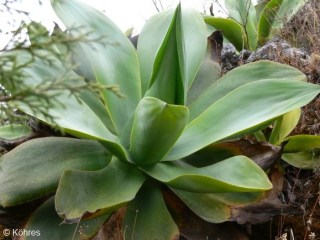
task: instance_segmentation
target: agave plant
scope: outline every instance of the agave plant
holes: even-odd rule
[[[276,30],[279,30],[287,22],[291,19],[298,10],[306,4],[307,0],[280,0],[262,1],[255,6],[251,0],[225,0],[224,2],[228,12],[228,18],[224,18],[205,16],[204,18],[207,24],[215,28],[223,31],[224,36],[229,42],[233,44],[238,51],[245,49],[255,50],[259,46],[263,44],[272,37]]]
[[[51,5],[71,34],[89,33],[97,42],[74,42],[70,44],[73,60],[77,68],[61,76],[64,62],[52,58],[50,63],[38,57],[25,70],[26,81],[32,86],[44,79],[49,82],[61,77],[69,85],[83,85],[86,80],[105,85],[118,85],[123,98],[106,89],[100,89],[98,93],[84,90],[77,97],[62,89],[52,90],[63,104],[54,104],[48,111],[50,119],[40,112],[32,111],[22,102],[12,103],[21,110],[48,124],[56,124],[67,135],[63,137],[47,137],[27,141],[1,157],[0,164],[0,205],[5,208],[53,194],[54,196],[37,209],[27,222],[25,229],[39,229],[43,239],[87,239],[93,236],[105,220],[121,207],[127,206],[123,222],[123,235],[125,239],[175,239],[179,234],[179,229],[167,208],[163,195],[163,189],[168,189],[175,194],[201,218],[210,222],[220,222],[233,219],[229,210],[233,204],[244,204],[257,200],[261,192],[271,189],[272,185],[264,171],[249,158],[239,155],[217,161],[211,161],[196,154],[200,150],[213,143],[242,136],[262,129],[276,118],[308,103],[320,92],[320,87],[306,82],[304,74],[290,66],[264,61],[248,64],[235,69],[220,78],[205,73],[207,40],[206,25],[201,15],[193,10],[177,7],[152,17],[146,24],[141,33],[136,50],[122,32],[103,14],[75,0],[54,0]],[[187,158],[200,156],[195,161],[207,163],[199,168],[188,163]],[[16,51],[22,62],[26,57],[24,51]],[[60,226],[61,219],[66,223],[79,223]]]

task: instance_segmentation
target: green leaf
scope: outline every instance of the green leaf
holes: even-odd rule
[[[65,132],[78,137],[104,141],[114,153],[121,157],[125,155],[124,150],[119,144],[119,139],[108,130],[108,115],[102,102],[95,94],[91,93],[87,90],[80,92],[78,96],[71,94],[68,90],[59,88],[48,91],[44,93],[48,99],[55,98],[51,102],[50,108],[45,110],[45,114],[37,109],[33,109],[24,102],[16,101],[9,102],[13,106],[36,118],[54,126],[59,126]],[[49,84],[54,84],[62,79],[64,84],[71,88],[84,87],[85,82],[81,79],[73,72],[63,66],[63,63],[58,61],[52,54],[47,52],[37,51],[40,56],[45,54],[46,59],[50,59],[50,64],[39,58],[35,58],[29,66],[23,69],[23,73],[25,76],[25,83],[31,88],[38,88],[38,85]],[[21,50],[14,53],[18,58],[19,62],[23,63],[30,60],[30,56]],[[36,102],[40,100],[36,96],[27,96],[30,102]],[[13,88],[12,95],[16,91]]]
[[[64,171],[72,169],[84,170],[89,171],[101,169],[108,165],[111,155],[102,145],[95,141],[58,137],[49,137],[45,138],[41,138],[28,141],[20,145],[0,158],[0,205],[5,207],[15,205],[44,196],[55,191],[58,185],[59,180]]]
[[[190,112],[189,123],[193,120],[203,112],[211,105],[232,91],[241,86],[245,84],[261,80],[268,79],[276,79],[279,81],[286,79],[305,81],[307,80],[306,76],[300,71],[290,66],[269,61],[257,61],[259,62],[250,63],[236,68],[226,74],[220,79],[212,84],[207,90],[203,92],[195,102],[189,107]]]
[[[159,188],[162,186],[157,186],[157,184],[153,184],[148,182],[141,188],[136,197],[133,201],[129,203],[123,223],[124,239],[128,240],[137,239],[147,239],[168,240],[172,240],[176,239],[179,235],[179,231],[168,210],[164,201],[161,190]]]
[[[26,224],[23,228],[29,231],[36,231],[34,236],[26,236],[21,239],[29,240],[33,239],[35,240],[40,238],[43,239],[59,240],[64,239],[76,239],[87,240],[91,239],[98,231],[102,225],[108,218],[111,214],[105,214],[95,218],[87,220],[80,220],[80,222],[73,224],[61,224],[62,220],[58,215],[55,210],[54,202],[54,198],[50,198],[37,209],[28,220]],[[39,235],[36,234],[39,233]]]
[[[251,0],[224,0],[226,8],[227,8],[229,14],[228,15],[230,18],[236,20],[240,25],[244,27],[248,43],[248,47],[252,50],[256,49],[257,45],[257,31],[256,26],[257,22],[256,15],[256,11]]]
[[[171,160],[180,159],[214,142],[216,142],[227,137],[254,127],[269,120],[303,106],[312,100],[320,92],[320,86],[299,81],[273,79],[269,80],[267,79],[246,84],[231,92],[221,99],[213,104],[195,119],[189,123],[171,151],[165,158]],[[193,144],[190,146],[190,139],[192,139]]]
[[[114,127],[110,116],[105,106],[102,101],[99,101],[99,96],[91,91],[89,90],[85,90],[81,92],[80,97],[83,102],[89,107],[91,108],[94,113],[95,113],[108,129],[112,134],[116,135],[117,133]]]
[[[52,0],[54,10],[67,28],[71,29],[71,34],[85,34],[89,32],[88,38],[95,41],[71,43],[74,55],[74,60],[85,74],[88,79],[104,85],[118,85],[122,94],[126,97],[120,98],[110,90],[102,90],[102,95],[114,126],[119,136],[121,136],[122,129],[128,119],[133,113],[141,97],[141,86],[139,68],[138,62],[135,50],[128,39],[115,24],[108,19],[105,15],[83,3],[73,0]]]
[[[43,121],[53,125],[57,125],[62,128],[64,132],[80,138],[103,141],[106,146],[115,154],[121,158],[125,158],[125,151],[119,143],[119,139],[109,131],[103,122],[96,113],[96,112],[101,110],[99,108],[91,109],[94,104],[100,105],[97,99],[85,99],[86,103],[80,100],[80,103],[74,96],[70,96],[67,92],[62,92],[59,97],[59,101],[63,102],[64,106],[59,103],[53,102],[51,108],[47,110],[47,114],[53,117],[54,123],[44,115],[38,112],[34,112],[27,106],[23,103],[19,103],[19,108],[25,112]],[[33,101],[37,101],[36,97]],[[94,101],[89,103],[90,100]]]
[[[263,44],[269,39],[273,24],[276,20],[277,16],[277,12],[278,12],[283,0],[272,0],[268,2],[268,3],[264,8],[262,12],[259,20],[258,29],[258,41],[259,45]]]
[[[300,9],[309,1],[307,0],[281,0],[283,1],[276,0],[280,3],[280,7],[277,11],[276,14],[274,22],[273,20],[272,28],[275,29],[279,29],[283,27],[284,23],[289,22],[292,18],[297,12]],[[277,1],[275,0],[273,0],[269,2]]]
[[[32,131],[28,126],[20,124],[12,124],[8,125],[0,126],[0,139],[4,139],[11,140],[26,136],[30,135],[32,132]]]
[[[269,0],[261,0],[263,1],[259,1],[259,3],[258,3],[254,6],[256,11],[256,17],[259,22],[262,12],[267,4],[268,4]]]
[[[308,151],[304,151],[291,153],[284,153],[280,156],[283,160],[291,165],[300,169],[315,169],[320,167],[320,150],[319,148],[315,148],[313,149]]]
[[[251,141],[244,139],[238,139],[231,141],[225,141],[212,144],[198,151],[183,159],[187,163],[196,167],[202,167],[210,165],[221,161],[234,156],[242,155],[246,156],[252,160],[263,169],[268,169],[273,162],[278,158],[281,148],[273,145],[266,142],[258,142],[252,143]]]
[[[124,151],[118,143],[119,139],[108,130],[108,116],[102,103],[98,96],[85,90],[77,94],[72,94],[66,89],[57,88],[49,91],[45,93],[48,99],[55,98],[50,103],[50,108],[42,110],[42,112],[32,108],[24,102],[14,100],[10,102],[11,106],[54,126],[58,126],[66,132],[78,137],[104,141],[120,156],[124,155]],[[37,55],[46,54],[46,59],[51,61],[49,63],[36,57],[21,73],[25,75],[24,82],[31,88],[37,88],[42,85],[45,86],[59,82],[63,78],[63,83],[71,88],[83,88],[86,83],[73,72],[65,67],[60,61],[48,52],[37,51]],[[17,56],[19,63],[30,61],[30,56],[22,51],[16,51],[13,53]],[[39,98],[35,95],[27,96],[29,101],[39,102]],[[12,89],[12,94],[15,94],[16,89]]]
[[[250,193],[216,193],[212,194],[194,193],[179,190],[175,189],[172,189],[177,196],[196,214],[205,221],[213,223],[221,223],[230,220],[232,216],[232,209],[241,206],[248,204],[251,204],[260,200],[264,193],[259,192],[259,193],[254,192]]]
[[[176,12],[172,9],[165,11],[160,13],[152,17],[147,21],[142,30],[140,34],[137,48],[137,52],[140,66],[142,90],[143,96],[149,88],[152,76],[154,71],[158,71],[157,69],[160,63],[160,59],[161,59],[164,53],[165,42],[168,41],[168,33],[172,27],[172,23],[175,13]]]
[[[133,162],[139,165],[151,164],[160,161],[163,157],[172,147],[181,134],[187,122],[189,112],[187,108],[183,106],[170,105],[155,98],[146,97],[142,99],[137,108],[132,128],[130,148],[129,152]]]
[[[292,132],[298,123],[300,118],[301,113],[301,109],[299,108],[298,108],[277,118],[277,119],[274,124],[273,129],[270,136],[269,141],[271,144],[278,145]]]
[[[245,30],[239,23],[232,19],[228,19],[222,18],[205,16],[204,19],[207,24],[215,28],[215,29],[223,31],[224,36],[229,42],[233,44],[238,51],[241,51],[242,49],[246,49],[248,48],[248,44],[247,39],[245,34]]]
[[[296,136],[291,136],[285,139],[286,142],[287,140],[287,144],[284,147],[283,152],[286,153],[292,153],[296,152],[309,151],[315,148],[320,147],[320,136],[310,135],[294,135]]]
[[[206,55],[202,63],[194,81],[192,83],[188,91],[187,96],[187,101],[186,105],[189,106],[209,87],[216,81],[221,77],[221,69],[220,64],[212,60],[211,51],[211,45],[208,41]]]
[[[272,188],[271,184],[263,170],[248,158],[244,156],[236,156],[209,166],[201,168],[197,168],[179,161],[158,163],[151,166],[147,166],[142,168],[146,173],[157,180],[162,182],[172,187],[183,190],[193,192],[204,193],[227,192],[243,192],[264,191]]]
[[[99,171],[90,172],[86,171],[65,171],[60,180],[56,195],[55,203],[58,214],[64,218],[67,222],[75,222],[82,218],[85,213],[94,213],[98,214],[107,212],[111,212],[132,200],[145,180],[144,174],[140,171],[130,164],[126,163],[114,158],[107,167]]]
[[[183,104],[186,102],[186,94],[187,90],[193,81],[201,63],[205,53],[206,43],[206,27],[200,15],[193,10],[183,10],[179,4],[175,11],[170,10],[164,13],[157,15],[149,20],[143,29],[139,38],[138,45],[138,54],[141,67],[142,76],[143,92],[150,88],[146,95],[158,98],[168,103]],[[193,34],[197,30],[197,35]]]
[[[204,58],[206,50],[207,34],[206,25],[200,13],[193,9],[184,9],[184,7],[181,11],[181,15],[178,15],[177,22],[177,45],[178,49],[179,63],[182,80],[184,87],[184,96],[186,100],[186,95],[187,91],[193,82],[195,78],[201,64]]]
[[[152,76],[149,82],[150,84],[146,96],[151,96],[157,98],[170,104],[183,104],[184,97],[183,90],[183,84],[179,64],[177,40],[176,31],[176,27],[177,15],[181,14],[179,6],[176,10],[173,16],[172,21],[169,28],[165,38],[156,56],[155,62],[153,68]],[[140,71],[145,71],[142,67]],[[149,54],[150,49],[149,51],[144,54]],[[153,39],[156,38],[153,34]],[[144,44],[140,42],[138,43]]]

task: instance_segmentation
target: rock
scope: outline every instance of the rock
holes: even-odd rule
[[[281,63],[290,65],[297,68],[303,72],[307,74],[309,71],[309,67],[311,59],[308,53],[302,49],[296,48],[291,46],[288,42],[284,40],[279,37],[275,37],[270,40],[263,46],[254,51],[244,49],[239,54],[233,46],[233,45],[229,43],[225,44],[222,50],[221,64],[223,75],[227,72],[240,65],[261,60],[267,60]]]
[[[223,74],[229,71],[238,66],[238,62],[239,62],[237,51],[234,46],[230,43],[226,43],[225,45],[224,43],[221,53],[221,66],[222,72]]]
[[[286,64],[296,67],[300,69],[304,69],[308,65],[310,56],[304,50],[293,47],[286,41],[278,37],[275,37],[270,40],[263,46],[259,48],[254,52],[252,52],[246,61],[246,63],[252,62],[260,60],[268,60]]]

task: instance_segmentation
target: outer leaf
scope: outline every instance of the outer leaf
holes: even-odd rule
[[[179,235],[179,231],[169,212],[163,199],[162,193],[158,186],[148,183],[141,188],[136,197],[128,206],[126,214],[123,223],[124,235],[124,239],[128,240],[135,239],[147,239],[168,240],[172,240],[176,239]]]
[[[258,41],[259,45],[261,45],[265,43],[270,37],[271,30],[273,25],[276,20],[277,16],[277,12],[278,12],[283,0],[272,0],[268,2],[268,3],[264,8],[262,12],[259,20],[258,31]]]
[[[180,15],[177,20],[177,43],[178,49],[179,63],[184,90],[184,95],[186,103],[187,91],[193,82],[195,78],[205,54],[206,48],[207,38],[207,34],[206,25],[204,22],[202,17],[199,12],[193,9],[182,9]]]
[[[118,143],[119,139],[109,131],[107,122],[108,116],[102,103],[97,96],[87,91],[81,92],[77,98],[64,89],[59,89],[46,92],[48,99],[55,97],[59,101],[53,100],[49,109],[47,110],[46,115],[32,109],[23,102],[17,101],[12,101],[13,106],[43,121],[53,125],[57,125],[66,132],[78,137],[87,138],[104,141],[110,148],[113,152],[122,157],[124,156],[124,151]],[[45,59],[50,59],[50,64],[38,58],[34,59],[30,65],[24,69],[25,81],[31,88],[36,88],[40,85],[63,80],[63,83],[73,88],[85,85],[85,82],[79,78],[76,74],[67,69],[49,52],[38,51],[37,55],[44,55]],[[18,60],[22,63],[30,61],[30,56],[22,51],[13,52],[18,56]],[[29,100],[36,102],[40,100],[35,96],[29,96]],[[47,115],[51,116],[54,119],[48,119]],[[14,88],[11,93],[14,94]]]
[[[27,136],[32,133],[31,129],[25,125],[17,124],[10,124],[12,125],[8,125],[0,126],[0,139],[6,139],[11,140],[25,136]]]
[[[206,221],[214,223],[219,223],[227,221],[231,219],[232,215],[231,210],[237,207],[248,204],[253,203],[261,199],[264,194],[262,193],[218,193],[212,194],[194,193],[173,189],[172,189],[183,202],[195,213],[201,218]]]
[[[180,70],[178,53],[177,36],[176,32],[177,30],[177,19],[181,12],[180,6],[179,8],[178,6],[172,18],[169,29],[158,53],[153,67],[153,70],[150,82],[149,89],[145,95],[150,96],[157,98],[170,104],[183,104],[184,97],[183,90],[184,90],[183,85],[182,78]],[[148,52],[144,53],[148,55]],[[142,68],[141,71],[145,71]]]
[[[86,103],[85,104],[89,106],[104,124],[112,134],[116,135],[117,133],[113,125],[111,118],[109,114],[106,110],[105,106],[102,101],[97,101],[98,98],[99,100],[99,96],[98,96],[89,90],[86,90],[81,93],[81,100]]]
[[[204,19],[206,23],[218,30],[222,30],[224,36],[229,42],[233,44],[238,51],[248,48],[248,44],[244,29],[239,23],[232,19],[219,18],[206,16]]]
[[[172,187],[186,191],[202,193],[227,192],[243,192],[264,191],[272,188],[272,186],[263,170],[255,164],[248,158],[244,156],[236,156],[209,166],[201,168],[196,168],[187,164],[177,161],[174,162],[158,163],[153,166],[143,167],[142,170],[152,177]]]
[[[253,143],[245,139],[239,139],[237,140],[220,142],[212,144],[185,158],[184,161],[194,166],[198,167],[202,167],[210,165],[221,161],[234,156],[241,155],[246,156],[252,160],[264,170],[269,168],[272,164],[279,156],[281,149],[282,148],[274,146],[266,142],[261,142]]]
[[[111,156],[109,152],[100,144],[96,141],[75,139],[58,137],[48,137],[28,141],[1,157],[0,162],[0,205],[5,206],[12,206],[44,196],[55,191],[58,185],[59,178],[65,170],[73,169],[86,170],[98,170],[103,168],[109,163]],[[35,174],[30,174],[31,169]]]
[[[73,0],[52,0],[54,9],[58,16],[69,29],[76,28],[80,29],[75,34],[91,32],[89,37],[95,39],[100,39],[100,41],[94,41],[87,43],[76,43],[73,45],[75,62],[80,64],[80,69],[83,67],[85,75],[88,79],[107,85],[119,85],[120,90],[126,97],[121,99],[111,91],[105,90],[102,94],[113,124],[118,134],[121,135],[121,131],[127,120],[133,113],[141,97],[141,87],[138,60],[134,48],[128,39],[115,24],[110,21],[107,17],[98,11],[80,2]]]
[[[20,239],[26,239],[26,240],[39,238],[44,239],[58,240],[65,239],[76,239],[87,240],[91,239],[97,233],[101,226],[107,219],[111,214],[106,214],[92,219],[86,220],[82,220],[78,223],[72,224],[61,224],[61,219],[58,215],[55,210],[54,203],[54,198],[50,198],[36,210],[28,220],[27,224],[23,228],[27,230],[39,232],[39,236],[25,236]]]
[[[139,189],[145,180],[144,174],[131,165],[114,158],[108,166],[102,170],[93,172],[73,171],[65,171],[60,180],[55,201],[57,212],[67,221],[76,222],[86,213],[98,213],[110,212],[118,208],[134,198]]]
[[[285,80],[275,80],[262,80],[246,84],[233,91],[212,105],[198,117],[189,124],[171,151],[166,158],[170,160],[179,159],[189,155],[194,152],[212,143],[253,127],[297,108],[301,107],[309,102],[319,93],[320,89],[318,85],[311,84],[299,81]],[[190,144],[190,138],[193,142],[192,147]]]
[[[244,27],[248,43],[249,50],[250,49],[256,49],[257,45],[257,34],[256,25],[257,21],[256,16],[256,11],[253,5],[251,0],[224,0],[226,8],[227,8],[229,15],[230,18],[234,19]]]
[[[319,148],[315,148],[315,149],[308,151],[290,153],[286,153],[282,154],[281,158],[292,166],[303,169],[312,169],[319,168],[320,166],[320,150]]]
[[[320,136],[310,135],[296,135],[287,138],[284,140],[288,142],[287,143],[284,148],[283,151],[286,153],[292,153],[305,151],[309,151],[315,148],[320,147]]]
[[[211,85],[189,108],[190,112],[189,123],[193,120],[209,107],[211,105],[232,91],[241,86],[245,84],[265,79],[276,79],[279,81],[286,79],[305,81],[307,80],[306,76],[300,71],[290,66],[273,62],[267,61],[257,61],[259,62],[250,63],[234,69],[226,74],[222,78]]]
[[[172,147],[181,134],[187,122],[189,112],[186,107],[182,106],[169,105],[157,99],[147,97],[142,99],[137,108],[132,128],[130,150],[129,152],[133,162],[139,165],[144,165],[159,162],[163,157]]]
[[[187,101],[186,105],[190,105],[211,85],[221,77],[221,69],[220,64],[212,60],[212,48],[211,44],[208,40],[206,55],[202,63],[194,81],[192,83],[188,91],[187,96]]]
[[[59,101],[63,102],[66,105],[62,105],[58,103],[53,103],[52,108],[48,109],[47,115],[48,113],[54,119],[54,123],[44,115],[40,113],[36,113],[32,112],[29,108],[22,103],[18,103],[21,110],[31,115],[36,117],[41,120],[50,124],[57,125],[62,128],[65,132],[77,137],[103,141],[107,148],[120,158],[125,158],[125,150],[121,146],[117,137],[110,133],[107,128],[94,111],[98,111],[101,110],[97,108],[93,111],[90,106],[80,100],[80,103],[74,96],[70,96],[68,93],[64,92],[59,96]],[[93,99],[98,105],[97,99]],[[37,101],[36,97],[33,101]]]
[[[145,26],[140,35],[138,45],[138,54],[141,66],[143,89],[151,88],[148,95],[156,97],[169,103],[185,104],[186,100],[186,94],[187,90],[193,81],[198,70],[205,53],[206,43],[206,27],[200,14],[193,10],[182,9],[179,4],[175,11],[170,10],[164,13],[158,15],[150,19]],[[196,35],[193,33],[197,31]]]
[[[270,136],[269,141],[271,144],[278,145],[292,132],[298,123],[300,118],[301,113],[301,109],[300,108],[287,113],[280,117],[275,121],[273,129]]]
[[[149,87],[151,83],[151,79],[153,75],[153,72],[158,71],[157,69],[160,61],[164,53],[163,49],[165,45],[164,43],[168,40],[168,32],[172,27],[172,23],[175,13],[173,9],[167,11],[159,13],[148,20],[144,26],[140,34],[137,48],[137,52],[139,60],[140,66],[141,77],[142,87],[142,94],[145,94]]]

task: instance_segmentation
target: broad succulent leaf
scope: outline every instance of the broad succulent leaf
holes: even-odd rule
[[[225,5],[228,11],[229,17],[236,20],[240,25],[244,27],[246,34],[249,49],[255,49],[257,46],[257,31],[256,26],[257,24],[256,11],[251,0],[224,0]]]
[[[187,91],[193,82],[199,69],[201,63],[205,55],[206,49],[206,34],[207,36],[206,26],[203,20],[203,18],[199,12],[194,9],[189,9],[181,8],[181,13],[177,19],[177,41],[180,71],[183,84],[184,92],[184,104],[186,103]]]
[[[160,13],[150,18],[146,23],[143,28],[139,37],[137,48],[137,52],[140,66],[141,78],[142,92],[144,95],[152,83],[151,81],[153,76],[158,70],[161,59],[164,53],[165,44],[168,40],[168,34],[171,30],[173,22],[175,15],[175,10],[171,9]]]
[[[118,85],[121,92],[125,97],[121,98],[109,90],[102,90],[102,95],[113,124],[118,136],[121,136],[123,126],[133,113],[141,97],[141,86],[139,68],[136,52],[128,39],[115,24],[99,11],[92,8],[83,3],[72,0],[53,0],[52,4],[55,11],[67,28],[73,29],[78,28],[70,33],[83,34],[90,32],[88,39],[96,39],[94,41],[75,43],[71,46],[74,50],[74,58],[75,62],[80,64],[80,69],[84,67],[85,76],[90,80],[106,85]],[[89,65],[91,69],[87,69]]]
[[[279,156],[281,148],[266,142],[258,142],[252,143],[251,141],[244,139],[238,139],[230,141],[223,141],[216,143],[211,144],[208,146],[194,153],[183,159],[183,161],[193,166],[198,167],[204,167],[224,160],[233,156],[242,155],[246,156],[252,160],[263,169],[265,170],[269,168]]]
[[[236,156],[206,167],[197,168],[179,161],[158,163],[151,166],[142,167],[141,169],[149,175],[157,180],[162,182],[165,184],[175,188],[187,191],[201,193],[230,192],[246,192],[263,191],[271,189],[272,186],[263,170],[254,163],[248,158],[244,156]]]
[[[161,240],[173,240],[179,238],[179,231],[168,210],[164,201],[161,190],[160,191],[161,186],[157,184],[153,184],[149,182],[142,186],[135,199],[129,203],[126,212],[123,224],[124,239],[128,240],[133,239],[151,239],[153,238]]]
[[[258,37],[258,43],[261,45],[267,41],[270,37],[270,36],[274,22],[277,21],[277,13],[282,4],[283,0],[270,0],[266,5],[261,12],[258,25],[258,33],[257,31]]]
[[[216,223],[220,223],[228,221],[232,218],[232,209],[235,208],[252,203],[254,203],[261,199],[265,194],[260,192],[244,193],[213,193],[209,194],[199,193],[194,193],[175,189],[171,188],[174,192],[189,208],[201,218],[207,222]]]
[[[248,48],[248,44],[244,28],[239,23],[232,19],[228,19],[216,17],[206,16],[205,15],[204,19],[206,23],[210,26],[214,27],[215,29],[223,31],[224,36],[229,42],[233,44],[238,51],[240,51],[245,48],[246,49]]]
[[[64,171],[74,169],[89,171],[98,170],[107,166],[111,158],[111,154],[99,143],[95,141],[58,137],[48,137],[28,141],[6,154],[0,158],[0,204],[3,206],[12,206],[41,197],[54,192],[57,188],[59,180]]]
[[[189,123],[171,151],[165,158],[171,160],[180,159],[212,143],[258,125],[269,120],[282,115],[287,112],[301,107],[309,102],[319,93],[320,86],[299,81],[270,79],[252,82],[244,85],[231,92],[221,99],[213,104],[195,119]],[[192,138],[193,144],[189,145]],[[220,126],[228,126],[226,129]]]
[[[320,136],[312,135],[307,135],[301,134],[303,135],[299,135],[291,136],[285,139],[286,143],[287,142],[283,150],[286,153],[292,153],[304,151],[309,151],[320,146]]]
[[[212,46],[212,45],[211,41],[214,41],[216,45],[216,40],[211,40],[209,38],[212,36],[209,36],[207,41],[207,46],[205,58],[203,60],[201,64],[198,72],[194,80],[190,86],[187,93],[187,100],[186,105],[189,106],[209,87],[216,81],[221,78],[221,69],[220,64],[215,60],[220,58],[222,56],[217,56],[219,53],[214,50],[216,49],[211,49],[218,46]]]
[[[100,101],[99,96],[95,93],[89,90],[83,90],[80,95],[81,99],[85,104],[89,106],[96,115],[104,124],[110,132],[114,135],[118,134],[117,133],[115,129],[108,111],[106,111],[106,108],[102,101]]]
[[[50,107],[44,115],[41,111],[36,111],[23,102],[19,101],[15,101],[9,102],[19,109],[32,116],[51,125],[58,126],[65,132],[78,137],[104,141],[114,153],[123,158],[125,154],[124,149],[120,146],[118,137],[113,134],[108,130],[109,116],[103,104],[97,95],[92,93],[87,90],[80,92],[78,96],[71,94],[67,89],[54,89],[45,93],[49,99],[54,97],[59,100],[53,100]],[[22,72],[25,76],[25,83],[32,88],[37,88],[43,84],[54,83],[62,78],[65,85],[71,88],[83,87],[85,83],[82,79],[73,72],[68,69],[55,57],[49,52],[38,51],[37,54],[45,56],[45,60],[35,58]],[[22,51],[17,51],[18,60],[22,63],[30,60],[30,56]],[[29,101],[38,101],[37,96],[29,96]],[[12,89],[11,91],[13,95],[16,91]],[[46,60],[50,60],[49,64]]]
[[[270,136],[269,141],[271,144],[278,145],[292,132],[298,123],[300,118],[301,113],[301,109],[299,108],[283,115],[278,118],[277,119],[274,124],[273,129]]]
[[[131,135],[131,141],[129,153],[133,162],[139,165],[144,165],[159,162],[163,157],[172,147],[183,131],[188,120],[189,111],[186,107],[168,104],[155,98],[146,97],[142,99],[137,108],[134,119]]]
[[[320,166],[320,151],[319,147],[308,151],[304,151],[291,153],[284,153],[280,156],[284,161],[297,168],[302,169],[318,169]]]
[[[54,198],[50,198],[50,199],[43,203],[31,216],[28,220],[27,224],[23,228],[27,230],[32,230],[39,231],[40,235],[39,234],[38,238],[55,240],[68,239],[75,239],[88,240],[95,236],[104,222],[105,222],[111,214],[105,214],[92,219],[81,220],[77,223],[71,224],[67,224],[61,223],[62,219],[60,218],[55,210],[54,202]],[[36,237],[30,235],[20,238],[26,240],[33,239]]]
[[[206,89],[189,107],[190,112],[189,123],[193,120],[203,112],[211,105],[234,90],[243,85],[249,83],[261,80],[272,79],[280,81],[287,79],[302,81],[306,81],[307,79],[305,75],[300,71],[290,66],[269,61],[257,61],[259,62],[250,63],[239,67],[234,69],[226,74],[221,78]]]
[[[113,211],[135,198],[136,194],[145,180],[145,177],[143,173],[132,165],[113,158],[107,167],[99,171],[65,171],[60,180],[56,195],[55,202],[56,209],[59,215],[64,218],[66,222],[76,222],[86,214],[88,213],[101,214]]]
[[[4,139],[11,140],[26,136],[27,136],[33,132],[31,130],[28,126],[20,124],[12,124],[8,125],[0,126],[0,139]]]
[[[149,88],[147,95],[158,98],[168,103],[181,104],[185,104],[187,95],[186,94],[187,90],[193,81],[204,56],[206,47],[206,27],[200,15],[193,10],[182,10],[179,4],[175,11],[169,11],[156,16],[149,20],[142,31],[138,43],[138,55],[141,66],[143,89]],[[193,34],[196,30],[197,34]],[[162,26],[158,28],[155,26]]]
[[[283,153],[281,156],[282,159],[288,163],[298,168],[307,169],[314,169],[320,167],[320,149],[319,151],[320,143],[320,136],[310,135],[296,135],[288,137],[284,140],[286,143],[283,149]]]

